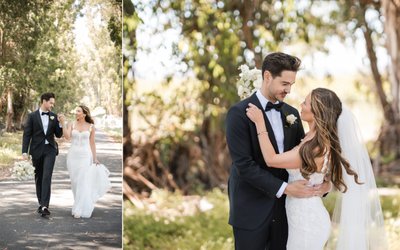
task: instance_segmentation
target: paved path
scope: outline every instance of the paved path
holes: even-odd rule
[[[38,206],[35,191],[34,180],[26,181],[19,181],[10,177],[0,181],[0,248],[9,250],[16,249],[122,249],[122,170],[122,148],[121,143],[115,143],[104,133],[97,131],[96,141],[98,158],[100,162],[107,166],[110,171],[110,178],[112,185],[111,190],[98,201],[90,219],[76,219],[71,216],[71,208],[73,204],[73,197],[70,187],[70,182],[66,165],[66,155],[70,143],[61,143],[60,154],[57,158],[52,180],[52,193],[50,203],[50,210],[53,214],[48,218],[42,218],[35,212]]]

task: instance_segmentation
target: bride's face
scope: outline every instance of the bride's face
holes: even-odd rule
[[[82,108],[78,107],[76,109],[75,117],[76,115],[76,120],[80,120],[84,119],[85,116],[83,112]]]
[[[308,94],[303,103],[301,103],[301,109],[300,116],[303,121],[310,122],[314,120],[314,115],[311,110],[311,94]]]

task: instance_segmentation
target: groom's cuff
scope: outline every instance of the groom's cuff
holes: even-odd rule
[[[276,195],[277,198],[279,198],[283,195],[284,191],[286,188],[288,184],[289,183],[283,182],[281,186]]]

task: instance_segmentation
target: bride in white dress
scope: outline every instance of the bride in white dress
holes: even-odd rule
[[[333,219],[337,235],[330,247],[340,250],[352,250],[387,249],[382,212],[375,182],[369,157],[358,135],[358,130],[348,110],[342,108],[341,101],[334,92],[323,88],[317,88],[312,91],[301,105],[301,119],[308,123],[310,130],[300,144],[291,150],[281,154],[276,154],[269,138],[262,112],[252,103],[247,110],[247,116],[255,123],[263,156],[268,166],[287,169],[289,176],[289,182],[300,180],[307,180],[310,186],[321,184],[325,179],[330,180],[335,188],[341,192],[335,208]],[[309,198],[286,197],[286,210],[288,221],[288,233],[287,250],[322,250],[330,237],[332,227],[330,217],[320,197],[316,196]]]
[[[95,202],[106,193],[110,189],[109,173],[108,169],[98,161],[96,155],[95,132],[94,122],[90,115],[89,109],[85,106],[81,105],[76,108],[75,121],[65,124],[65,117],[61,114],[59,118],[63,128],[63,132],[64,136],[67,140],[71,140],[71,145],[67,155],[67,167],[69,172],[74,199],[74,203],[72,209],[72,215],[76,218],[90,218],[94,209]]]

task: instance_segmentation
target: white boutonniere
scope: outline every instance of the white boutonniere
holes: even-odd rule
[[[54,116],[50,116],[50,119],[53,120],[54,120],[55,117]]]
[[[295,115],[291,114],[286,116],[286,122],[290,125],[294,125],[292,124],[296,123],[297,117]]]

